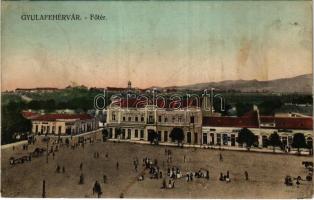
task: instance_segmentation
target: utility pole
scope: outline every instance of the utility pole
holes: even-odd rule
[[[47,150],[46,155],[46,162],[48,165],[48,159],[49,149],[48,151],[49,138],[47,134],[45,137],[47,143],[47,147],[46,152]]]
[[[45,184],[45,180],[43,180],[43,184],[42,193],[42,198],[45,198],[46,197]]]
[[[212,116],[213,115],[214,103],[214,89],[216,88],[210,88],[211,93],[210,94],[210,115]]]

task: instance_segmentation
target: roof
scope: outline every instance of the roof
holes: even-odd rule
[[[258,117],[256,112],[250,112],[250,113],[243,115],[245,116],[237,117],[228,117],[230,116],[216,117],[213,116],[209,117],[203,117],[203,126],[223,127],[254,128],[259,128],[259,125],[265,123],[274,123],[274,127],[262,127],[264,128],[287,129],[311,130],[313,129],[313,119],[310,117],[284,117],[264,116],[260,116],[260,122],[258,121]]]
[[[207,126],[224,127],[230,127],[249,128],[257,128],[259,127],[258,123],[257,116],[245,115],[244,116],[238,117],[231,117],[227,116],[217,117],[212,116],[210,117],[203,117],[203,126]]]
[[[305,106],[299,105],[284,105],[280,107],[281,108],[275,110],[275,113],[297,113],[309,116],[313,116],[313,105],[303,105]]]
[[[106,87],[105,89],[109,91],[120,91],[127,90],[127,88],[111,87]]]
[[[157,106],[160,108],[176,108],[181,107],[179,108],[184,108],[188,106],[190,107],[194,107],[198,106],[199,107],[201,106],[201,102],[197,102],[196,100],[190,99],[188,102],[186,99],[182,99],[182,101],[180,101],[165,99],[165,102],[163,99],[159,98],[156,101]],[[153,100],[152,99],[148,99],[148,100],[144,98],[140,99],[131,98],[129,99],[123,99],[117,100],[117,102],[112,103],[113,105],[120,106],[123,108],[127,107],[132,108],[143,108],[147,105],[151,105],[153,104]]]
[[[50,87],[39,87],[35,88],[16,88],[16,90],[58,90],[58,88]]]
[[[36,117],[40,115],[37,113],[32,112],[28,111],[23,111],[21,112],[23,117],[27,119],[31,119]]]
[[[87,120],[92,119],[94,118],[90,115],[86,114],[46,114],[34,118],[31,120],[38,121],[53,121],[65,119],[72,119]]]
[[[261,122],[271,121],[275,123],[275,127],[278,129],[294,129],[309,130],[313,129],[313,119],[310,117],[281,117],[265,116],[261,116]]]

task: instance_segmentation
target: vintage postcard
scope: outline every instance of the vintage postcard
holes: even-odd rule
[[[313,198],[313,4],[310,0],[241,1],[221,0],[188,1],[184,0],[123,1],[20,1],[2,0],[1,5],[1,197],[18,198],[121,198],[244,199],[280,198],[285,199]]]

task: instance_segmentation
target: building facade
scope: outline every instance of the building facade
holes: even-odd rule
[[[109,138],[112,138],[126,140],[138,140],[149,141],[150,135],[157,134],[157,140],[160,142],[171,142],[170,135],[174,128],[176,128],[182,131],[184,135],[184,143],[196,144],[200,143],[202,117],[200,109],[197,108],[173,109],[158,108],[152,105],[148,105],[140,108],[119,106],[110,106],[107,110],[107,121],[106,125],[109,132]]]
[[[98,123],[97,119],[89,115],[85,114],[45,114],[31,119],[32,123],[32,133],[34,134],[41,135],[45,134],[62,135],[75,135],[83,133],[92,131],[98,129]]]
[[[239,131],[243,128],[247,128],[251,131],[257,136],[258,140],[258,147],[268,147],[268,142],[269,136],[273,133],[277,132],[283,145],[285,148],[291,147],[294,133],[303,133],[305,137],[307,143],[312,143],[313,135],[313,121],[311,117],[302,117],[292,116],[286,117],[264,116],[259,116],[257,112],[253,111],[241,117],[204,117],[202,127],[202,144],[206,145],[227,146],[240,146],[237,142],[238,135]]]
[[[219,116],[211,112],[205,111],[199,107],[184,107],[180,109],[160,108],[155,105],[148,105],[140,107],[133,106],[137,102],[129,103],[126,107],[125,102],[118,105],[112,105],[107,108],[107,114],[106,127],[108,128],[109,138],[136,141],[138,140],[149,141],[150,134],[157,133],[158,141],[166,143],[173,142],[169,136],[174,129],[181,129],[184,134],[184,139],[182,142],[186,144],[193,144],[219,146],[240,146],[237,141],[239,131],[243,128],[247,128],[253,132],[258,138],[257,147],[266,147],[270,135],[275,132],[279,134],[282,144],[286,147],[291,147],[294,133],[304,133],[307,143],[312,143],[313,133],[313,121],[311,117],[297,115],[281,116],[259,116],[258,110],[252,111],[241,117]]]

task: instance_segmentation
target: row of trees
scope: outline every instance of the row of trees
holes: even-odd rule
[[[1,105],[2,107],[2,117],[1,124],[2,128],[1,137],[1,144],[6,144],[10,143],[15,142],[14,134],[25,134],[31,131],[31,121],[24,118],[21,114],[22,110],[28,109],[32,109],[36,110],[43,109],[47,112],[51,112],[57,109],[74,109],[78,111],[86,111],[89,109],[93,109],[93,97],[88,97],[82,96],[63,101],[57,102],[53,99],[43,100],[34,100],[27,102],[19,100],[13,101],[13,100]]]
[[[6,144],[14,142],[16,140],[14,137],[15,134],[24,134],[30,132],[31,130],[32,125],[30,120],[24,118],[21,113],[22,108],[20,105],[13,102],[5,106],[2,106],[2,117],[1,124],[2,128],[1,135],[1,145]]]
[[[253,132],[246,128],[242,128],[239,132],[238,136],[237,141],[240,145],[245,145],[248,150],[253,146],[258,146],[258,138]],[[297,149],[299,153],[301,148],[308,148],[312,154],[313,144],[312,142],[307,142],[303,133],[297,133],[293,135],[292,146],[293,148],[297,148]],[[280,147],[284,150],[284,145],[280,139],[280,137],[277,132],[273,132],[267,139],[263,141],[263,147],[272,146],[274,151],[276,147]],[[185,136],[183,130],[180,128],[173,128],[169,136],[171,138],[172,142],[177,142],[179,146],[179,144],[184,140]],[[148,135],[148,140],[152,143],[158,143],[158,140],[160,136],[156,133],[156,131],[151,130],[149,134]],[[121,135],[122,132],[120,128],[116,130],[116,132],[117,136]],[[106,136],[108,136],[108,134],[106,131]]]
[[[248,150],[253,146],[257,146],[258,144],[258,138],[253,132],[246,128],[244,128],[239,131],[237,142],[242,145],[244,145],[245,144]],[[297,148],[297,149],[299,153],[301,148],[308,148],[312,154],[313,145],[312,141],[307,142],[303,133],[296,133],[293,135],[292,146],[293,148]],[[265,140],[263,146],[267,147],[268,146],[272,146],[274,150],[274,152],[276,147],[280,147],[284,150],[285,146],[280,139],[280,137],[277,132],[274,132]]]
[[[53,99],[45,100],[33,100],[28,103],[25,104],[25,109],[32,109],[36,110],[43,109],[47,111],[52,111],[58,109],[81,109],[85,111],[86,111],[89,109],[93,109],[94,104],[94,100],[93,98],[85,97],[79,97],[71,99],[64,101],[57,102]]]
[[[178,144],[179,145],[184,139],[185,138],[183,130],[180,128],[174,128],[171,132],[169,136],[173,142],[177,142]],[[158,143],[158,140],[161,136],[157,134],[157,132],[153,130],[150,130],[148,136],[148,141],[151,143]],[[117,128],[116,131],[116,137],[120,138],[122,133],[122,132],[121,128]],[[103,135],[105,138],[109,137],[109,135],[108,131],[104,129],[103,134]]]

